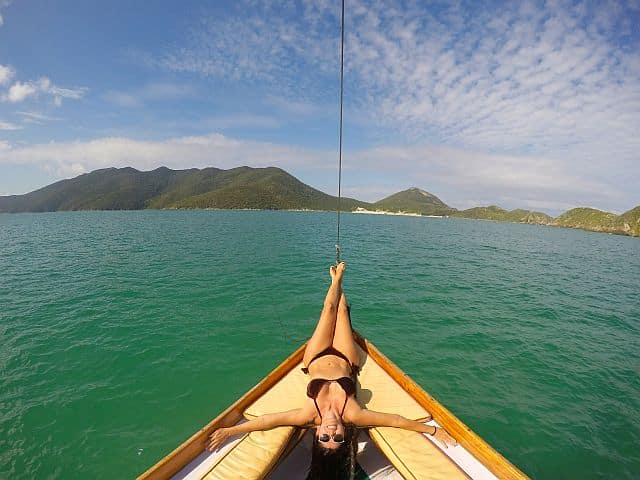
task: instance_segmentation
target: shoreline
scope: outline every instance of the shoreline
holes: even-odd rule
[[[418,213],[400,211],[398,212],[394,212],[383,210],[369,210],[359,207],[357,209],[350,212],[349,213],[359,214],[378,215],[404,216],[415,217],[440,218],[448,218],[448,216],[440,215],[426,215]]]
[[[608,231],[591,229],[574,226],[570,226],[539,223],[514,222],[502,220],[473,218],[430,215],[403,212],[375,211],[363,210],[343,211],[340,212],[344,214],[397,216],[448,219],[473,220],[478,221],[504,223],[561,228],[573,230],[579,230],[587,232],[612,235],[633,238],[640,238],[640,236],[627,234],[619,231]],[[145,209],[95,210],[66,210],[35,212],[0,212],[0,215],[31,214],[65,213],[86,212],[128,212],[151,211],[238,211],[293,212],[303,213],[316,212],[336,213],[337,210],[292,209],[263,209],[241,208],[164,208],[160,209],[152,208],[143,208]]]

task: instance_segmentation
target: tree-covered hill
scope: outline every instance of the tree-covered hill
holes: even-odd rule
[[[640,236],[640,206],[638,206],[624,213],[620,217],[622,222],[623,230],[627,234],[635,236]]]
[[[274,167],[252,168],[244,166],[227,170],[216,168],[173,170],[163,167],[145,172],[129,167],[100,169],[71,179],[63,180],[24,195],[0,196],[0,213],[67,211],[72,210],[115,210],[212,208],[217,209],[286,209],[337,210],[338,199],[303,183],[282,169]],[[620,215],[589,208],[574,208],[554,219],[545,213],[519,209],[508,211],[496,206],[476,207],[461,211],[448,206],[436,196],[418,188],[410,188],[373,203],[362,202],[351,198],[342,198],[341,210],[352,211],[359,207],[369,210],[379,210],[465,218],[548,225],[635,236],[640,236],[640,205]]]
[[[373,204],[375,208],[381,210],[394,212],[401,211],[409,213],[416,213],[424,215],[449,215],[457,210],[448,206],[444,202],[434,195],[421,189],[415,187],[393,194]]]
[[[539,224],[570,228],[575,228],[599,232],[636,236],[640,236],[640,206],[619,215],[591,208],[574,208],[554,218],[544,213],[519,209],[508,211],[496,206],[475,207],[452,214],[453,217],[521,223]]]
[[[195,190],[188,195],[180,195],[175,189],[156,199],[149,206],[153,208],[209,208],[232,209],[236,208],[259,209],[290,209],[337,210],[337,198],[324,193],[303,183],[282,169],[272,167],[261,169],[255,169],[247,167],[241,167],[223,172],[210,181],[211,185],[201,182]],[[341,198],[341,208],[348,211],[360,207],[366,207],[370,204],[347,198]]]
[[[554,219],[548,215],[541,212],[530,211],[521,209],[517,209],[510,211],[505,210],[499,207],[493,205],[486,207],[475,207],[452,214],[453,217],[512,222],[519,223],[542,224],[550,224]]]
[[[275,167],[261,168],[240,167],[228,170],[214,168],[179,170],[172,170],[162,167],[147,173],[128,167],[102,169],[70,179],[63,180],[25,195],[0,197],[0,212],[39,212],[73,210],[134,210],[148,208],[217,208],[294,209],[337,210],[337,198],[326,194],[303,183],[283,170]],[[341,207],[346,210],[351,210],[360,206],[366,208],[372,205],[348,198],[342,198]]]
[[[578,208],[572,209],[564,213],[555,219],[552,225],[573,228],[578,228],[593,231],[636,236],[640,236],[640,206],[619,215],[590,208]]]

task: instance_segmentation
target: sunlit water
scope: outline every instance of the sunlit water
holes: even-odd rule
[[[131,478],[148,468],[256,383],[307,338],[317,318],[329,278],[326,269],[334,257],[335,215],[330,213],[185,211],[175,212],[143,211],[0,215],[0,479]],[[343,256],[348,263],[345,284],[355,327],[426,389],[517,466],[534,478],[638,478],[640,465],[640,239],[544,227],[464,220],[342,215]]]

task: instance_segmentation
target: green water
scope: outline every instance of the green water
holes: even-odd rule
[[[147,469],[257,382],[307,338],[318,316],[328,279],[327,268],[334,256],[335,215],[327,213],[267,212],[147,211],[0,215],[0,479],[131,478]],[[348,265],[345,282],[354,324],[389,357],[499,451],[533,478],[637,478],[640,473],[640,240],[572,230],[465,220],[343,215],[343,249]]]

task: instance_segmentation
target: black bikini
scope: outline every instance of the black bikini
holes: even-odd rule
[[[347,357],[343,353],[331,346],[327,348],[312,358],[308,363],[309,367],[316,359],[329,355],[334,355],[343,359],[349,363],[351,370],[351,377],[346,376],[335,379],[331,379],[317,378],[310,381],[307,386],[307,396],[313,399],[318,415],[322,418],[316,399],[322,387],[326,384],[334,382],[339,384],[345,393],[345,399],[340,416],[342,417],[349,397],[356,394],[355,376],[359,373],[360,367],[351,363]],[[302,368],[302,371],[308,375],[308,368]]]
[[[315,360],[324,356],[330,355],[334,355],[339,357],[343,359],[350,365],[351,369],[351,375],[354,376],[359,373],[360,367],[356,365],[351,363],[349,359],[341,352],[332,346],[325,349],[312,358],[308,363],[309,367]],[[307,366],[302,368],[303,373],[308,374],[309,372]]]

